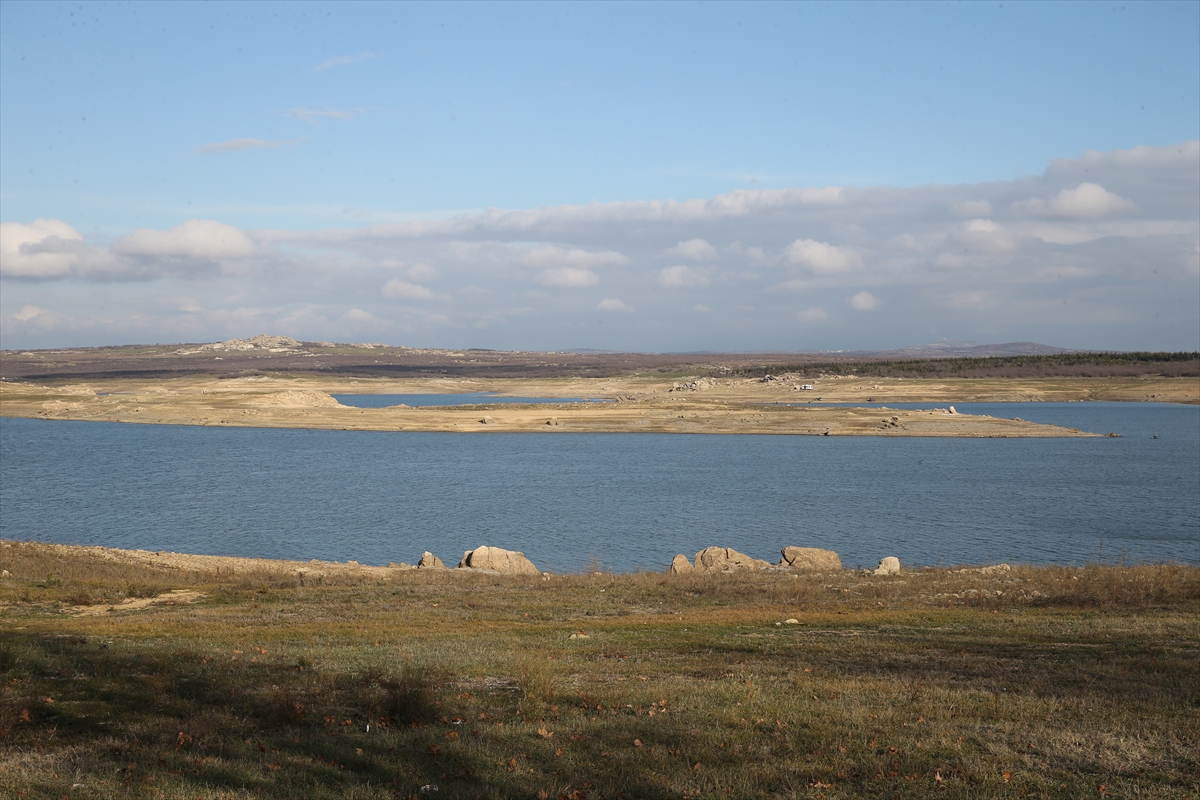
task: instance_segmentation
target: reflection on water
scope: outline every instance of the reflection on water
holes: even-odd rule
[[[412,563],[428,548],[448,562],[481,543],[523,550],[543,569],[580,570],[593,555],[610,569],[665,568],[674,554],[722,544],[774,562],[785,544],[837,549],[846,565],[872,565],[883,555],[896,555],[906,564],[1011,562],[1068,563],[1118,559],[1200,563],[1200,407],[1151,404],[955,404],[959,410],[1122,434],[1120,439],[953,439],[647,434],[463,434],[215,428],[0,419],[0,537],[200,553]]]

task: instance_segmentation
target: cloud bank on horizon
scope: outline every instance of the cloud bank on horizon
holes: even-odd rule
[[[947,337],[985,341],[1036,340],[1073,347],[1196,349],[1200,338],[1200,141],[1099,152],[1053,161],[1041,176],[959,186],[843,187],[740,190],[694,200],[633,200],[512,210],[496,209],[445,218],[322,230],[245,229],[217,220],[194,218],[166,230],[136,229],[103,243],[89,241],[67,220],[4,221],[0,270],[7,309],[0,323],[6,347],[59,346],[84,342],[205,341],[269,331],[303,339],[374,340],[406,345],[532,349],[587,347],[639,350],[886,348]]]

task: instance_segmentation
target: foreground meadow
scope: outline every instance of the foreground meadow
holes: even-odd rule
[[[89,551],[0,542],[0,797],[349,798],[1103,797],[1190,798],[1200,792],[1200,568],[1182,566],[1026,568],[988,572],[926,569],[881,578],[853,571],[817,575],[772,571],[726,575],[595,574],[512,577],[445,571],[341,571],[306,577],[292,569],[264,567],[232,574],[105,561]]]

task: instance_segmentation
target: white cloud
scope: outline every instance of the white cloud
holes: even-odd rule
[[[331,58],[321,62],[314,67],[314,71],[322,71],[331,68],[353,64],[380,57],[381,55],[372,51],[368,51],[353,55],[343,55]]]
[[[1003,254],[1016,250],[1019,244],[1017,236],[993,221],[986,219],[973,219],[959,225],[952,232],[952,239],[971,252],[989,254]]]
[[[695,238],[685,241],[681,241],[674,246],[664,250],[663,255],[699,261],[717,258],[717,250],[703,238]]]
[[[807,268],[818,274],[833,274],[857,269],[862,266],[862,257],[853,250],[810,239],[795,240],[788,246],[785,256],[788,263]]]
[[[82,235],[74,228],[61,220],[39,218],[28,224],[12,222],[0,224],[0,275],[8,277],[43,279],[70,276],[81,262],[85,260],[90,250],[84,243]]]
[[[405,272],[406,276],[414,281],[432,281],[438,277],[437,270],[424,263],[417,263],[410,267]]]
[[[211,220],[191,219],[167,231],[159,231],[151,229],[138,229],[113,243],[111,251],[116,254],[132,256],[201,259],[232,259],[249,257],[256,253],[255,244],[247,233],[233,226]]]
[[[557,267],[561,266],[585,270],[609,265],[626,263],[627,259],[621,253],[613,251],[597,252],[589,252],[578,248],[570,249],[549,245],[540,245],[524,254],[521,260],[525,265],[534,268]]]
[[[846,300],[854,310],[861,311],[870,311],[876,309],[881,305],[881,301],[875,296],[867,291],[861,291]]]
[[[595,285],[599,283],[599,278],[592,270],[574,267],[562,267],[542,271],[537,277],[537,282],[546,286],[570,288],[581,288]]]
[[[676,265],[664,268],[659,273],[657,282],[661,287],[670,289],[681,288],[696,288],[708,285],[711,281],[706,275],[686,265]]]
[[[344,220],[326,230],[243,230],[216,220],[189,221],[169,230],[134,231],[108,245],[60,220],[5,222],[0,232],[4,336],[19,346],[83,343],[68,337],[107,337],[105,341],[199,341],[258,333],[276,324],[300,337],[332,340],[359,323],[343,317],[351,306],[386,321],[386,331],[428,336],[419,346],[556,347],[571,339],[583,346],[668,350],[786,348],[806,318],[806,347],[877,347],[871,336],[920,342],[932,327],[953,338],[993,341],[1030,339],[1073,347],[1200,349],[1200,147],[1186,143],[1055,161],[1043,175],[964,186],[868,187],[748,191],[683,201],[632,200],[517,210],[498,209],[347,228]],[[579,310],[594,311],[602,299],[619,299],[639,312],[614,325],[584,327]],[[845,324],[844,311],[871,305],[870,326]],[[443,323],[424,313],[436,302],[447,304]],[[15,318],[25,306],[62,311]],[[1047,314],[1067,296],[1071,314]],[[663,296],[659,289],[684,291],[685,302]]]
[[[13,320],[24,322],[43,314],[47,313],[47,310],[33,305],[25,305],[18,312],[12,315]]]
[[[1013,210],[1035,216],[1077,219],[1093,219],[1120,212],[1129,212],[1136,209],[1133,202],[1107,190],[1095,183],[1085,182],[1073,189],[1063,189],[1053,198],[1047,201],[1039,198],[1031,198],[1027,200],[1014,202]]]
[[[811,307],[806,309],[801,310],[796,313],[796,317],[802,322],[811,324],[823,321],[827,318],[827,314],[822,308],[816,307]]]
[[[611,298],[607,298],[600,301],[597,306],[598,309],[603,311],[624,313],[632,310],[624,302],[619,299]]]
[[[956,216],[963,217],[990,217],[993,213],[993,209],[991,203],[986,200],[965,200],[956,202],[951,205],[951,213]]]
[[[295,146],[303,139],[275,140],[267,140],[252,138],[240,138],[231,140],[200,145],[194,151],[200,154],[215,154],[235,151],[265,149],[278,149]]]
[[[393,277],[384,286],[382,292],[385,298],[404,300],[427,300],[435,298],[434,292],[426,287]]]

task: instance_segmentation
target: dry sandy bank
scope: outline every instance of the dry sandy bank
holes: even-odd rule
[[[293,378],[284,376],[254,376],[228,379],[182,378],[163,380],[107,379],[56,387],[7,381],[0,385],[0,415],[16,417],[182,425],[400,431],[493,432],[639,432],[952,437],[1056,437],[1104,434],[1007,419],[948,413],[950,403],[966,401],[1108,399],[1118,393],[1140,393],[1143,400],[1200,394],[1200,380],[1113,381],[1087,386],[1078,379],[944,381],[833,379],[811,381],[811,390],[795,379],[683,379],[671,381],[644,378],[490,379],[423,378],[406,380]],[[330,393],[455,393],[484,391],[513,396],[604,398],[605,403],[499,404],[447,407],[361,409],[341,406]],[[930,402],[929,410],[805,406],[805,402],[818,399],[824,402]]]

